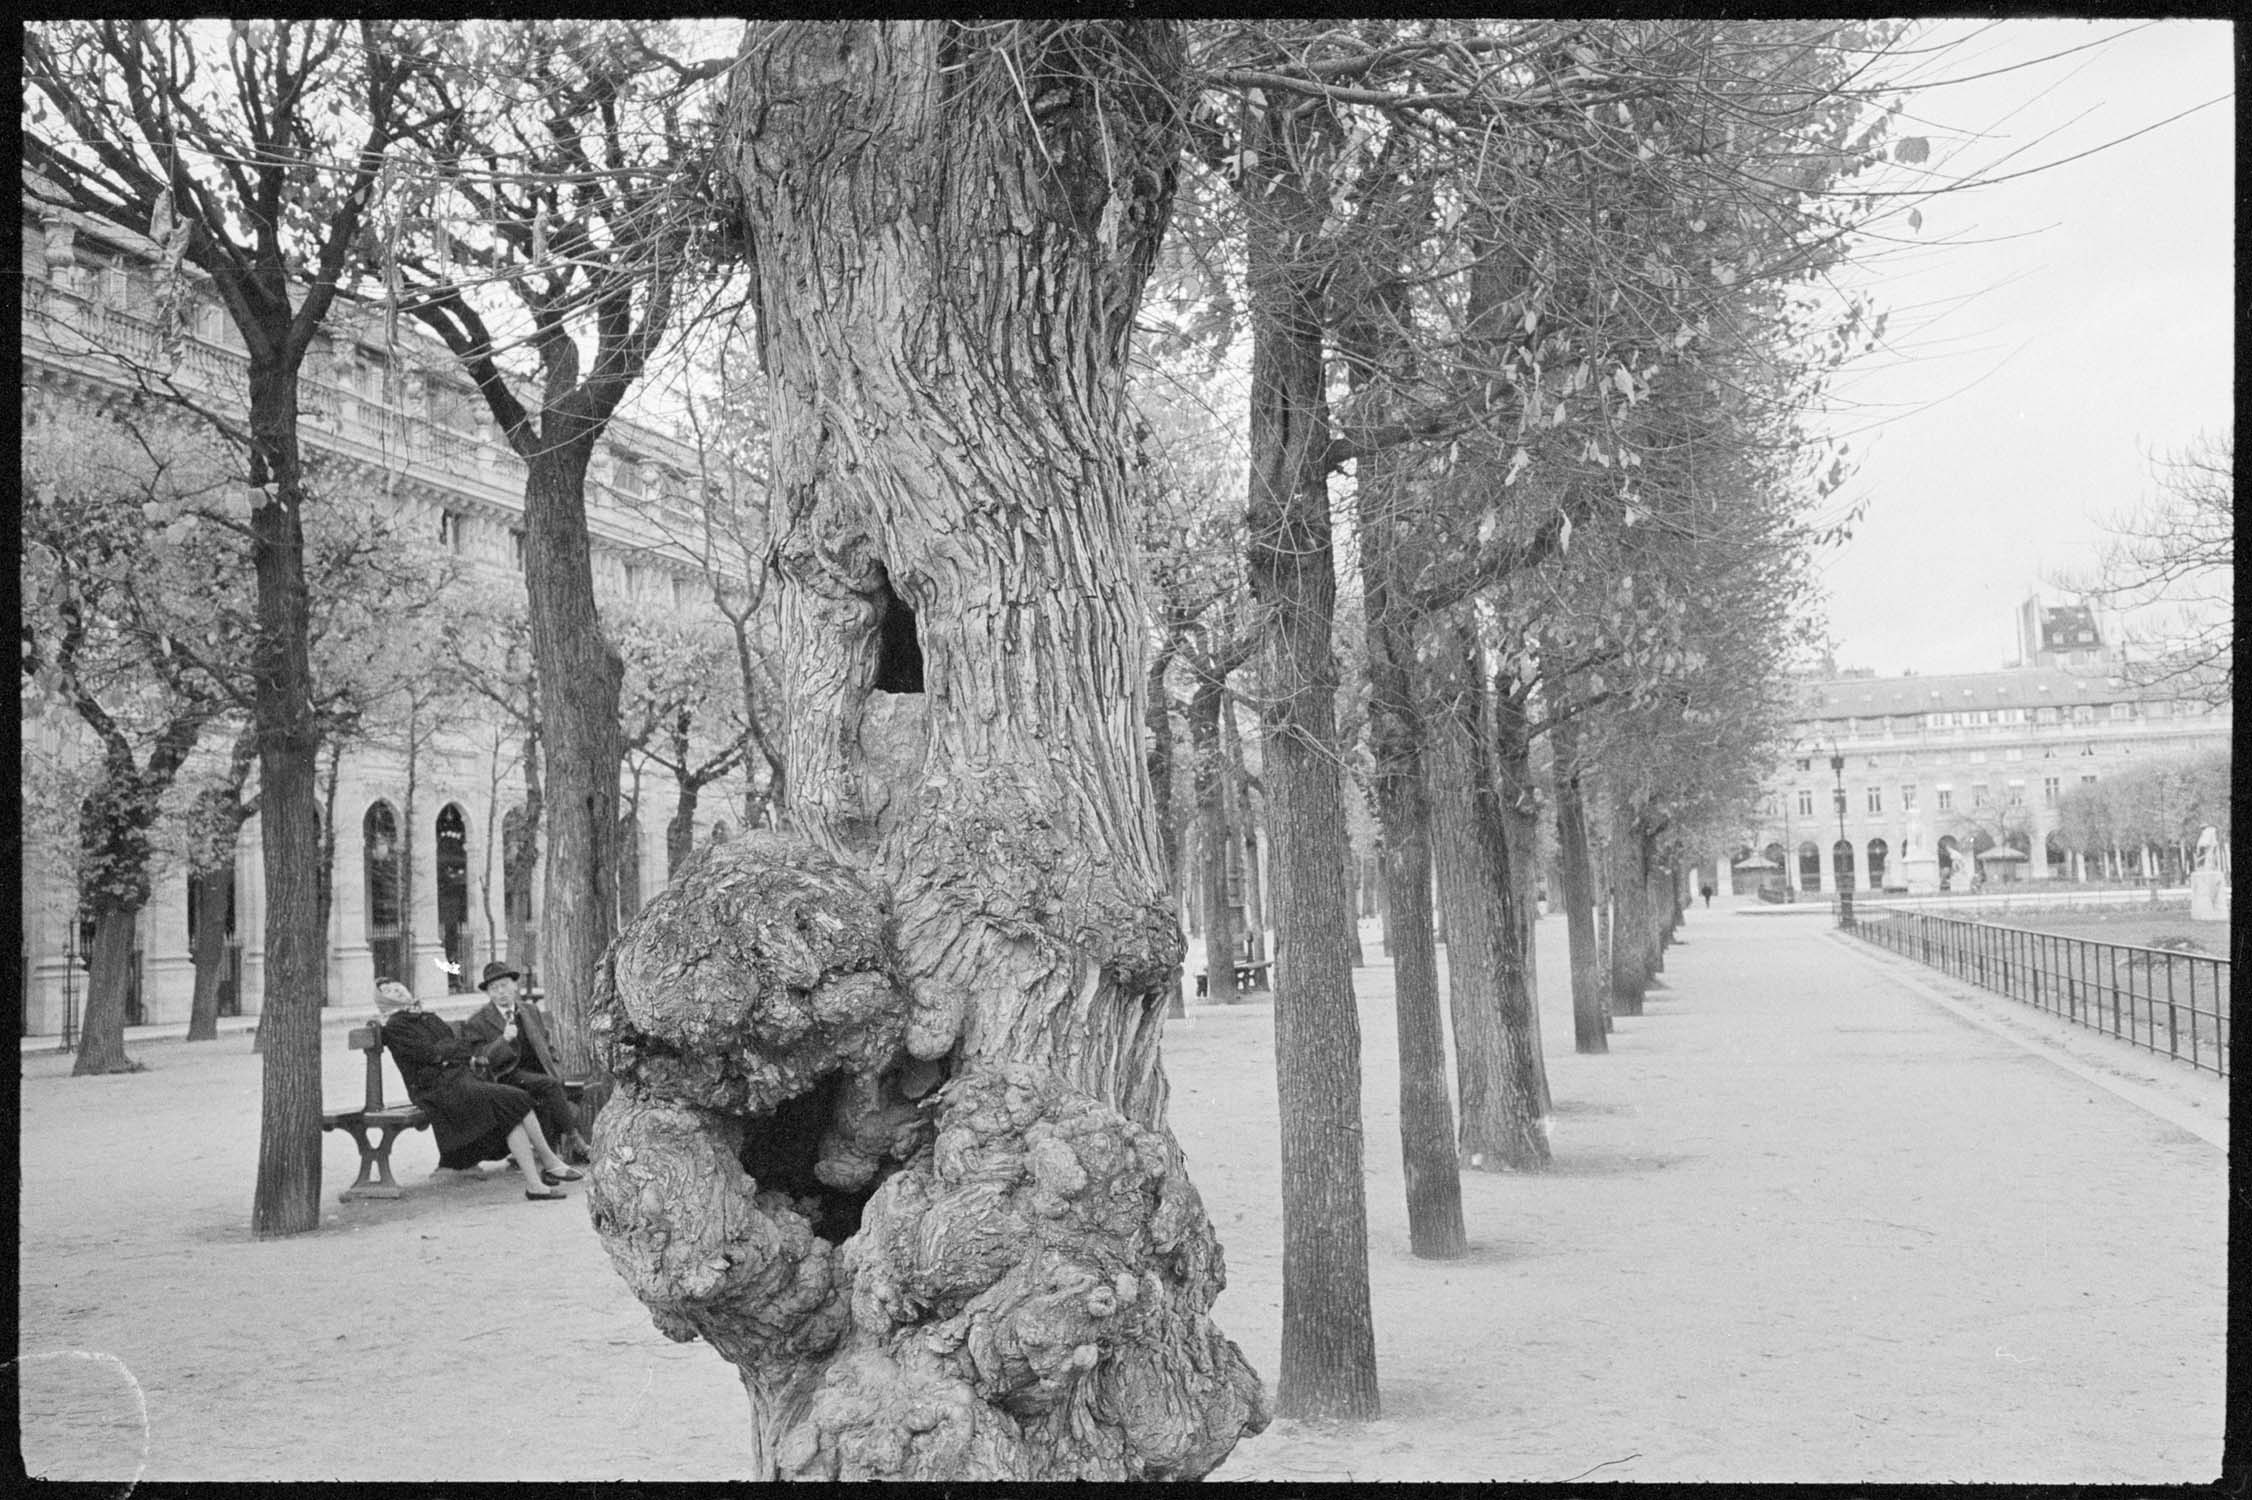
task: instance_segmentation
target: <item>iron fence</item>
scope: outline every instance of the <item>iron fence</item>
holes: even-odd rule
[[[2088,1028],[2227,1077],[2230,961],[2214,956],[2081,939],[1916,912],[1869,911],[1853,929],[1860,936],[1954,976]]]

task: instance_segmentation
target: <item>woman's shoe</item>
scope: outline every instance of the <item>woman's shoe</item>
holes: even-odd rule
[[[541,1179],[546,1186],[555,1187],[565,1182],[582,1180],[585,1174],[568,1166],[558,1170],[542,1170]]]
[[[555,1201],[567,1199],[569,1195],[559,1189],[548,1191],[538,1191],[527,1189],[524,1195],[527,1200],[538,1201]]]

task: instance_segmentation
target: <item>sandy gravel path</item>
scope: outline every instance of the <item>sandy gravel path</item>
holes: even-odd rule
[[[2226,1084],[2078,1033],[2069,1036],[1835,936],[1817,918],[1695,914],[1645,1017],[1621,1020],[1608,1057],[1572,1055],[1559,920],[1540,924],[1557,1170],[1540,1178],[1467,1177],[1471,1255],[1442,1264],[1409,1257],[1401,1201],[1389,968],[1361,970],[1371,1244],[1385,1417],[1353,1429],[1283,1423],[1241,1449],[1216,1478],[1307,1479],[2201,1481],[2218,1473],[2223,1416],[2226,1150],[2102,1083],[2127,1082],[2226,1135]],[[353,1170],[349,1142],[330,1139],[323,1232],[261,1245],[246,1232],[256,1135],[257,1061],[240,1038],[142,1048],[147,1074],[75,1081],[50,1053],[23,1057],[19,1370],[25,1459],[35,1474],[168,1480],[727,1479],[741,1474],[741,1391],[716,1355],[663,1339],[614,1277],[579,1205],[526,1204],[513,1175],[453,1180],[423,1135],[399,1148],[410,1195],[397,1203],[334,1203]],[[1279,1349],[1279,1238],[1271,1010],[1195,1008],[1167,1037],[1175,1124],[1227,1249],[1232,1283],[1217,1314],[1271,1382]],[[361,1062],[331,1029],[329,1095],[356,1096]],[[422,1442],[389,1445],[403,1406],[419,1418]]]

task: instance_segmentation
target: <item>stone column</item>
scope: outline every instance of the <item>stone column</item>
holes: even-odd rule
[[[246,1018],[262,1014],[264,994],[264,909],[266,895],[261,820],[255,815],[246,821],[237,840],[237,933],[242,945],[241,1010]]]
[[[329,932],[327,1004],[356,1013],[374,1009],[374,972],[371,947],[367,938],[367,901],[365,816],[372,800],[355,781],[347,781],[338,791],[336,801],[335,860],[331,922]]]
[[[184,861],[169,861],[154,881],[141,926],[143,1020],[148,1024],[186,1023],[193,1002],[194,972],[186,924],[190,886]]]
[[[72,887],[68,872],[58,872],[42,862],[36,870],[27,871],[19,903],[25,955],[23,1032],[30,1036],[60,1036],[65,1012],[65,983],[71,965],[68,927],[72,912]],[[82,1003],[84,991],[82,974],[74,980]]]
[[[425,798],[412,834],[414,849],[414,897],[410,923],[415,940],[407,959],[409,987],[427,999],[442,998],[448,991],[443,936],[439,918],[437,874],[437,823],[439,812],[453,799],[443,794]]]

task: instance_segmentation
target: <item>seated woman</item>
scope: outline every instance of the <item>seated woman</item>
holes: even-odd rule
[[[530,1096],[519,1088],[475,1078],[468,1064],[477,1044],[459,1036],[445,1020],[422,1009],[419,999],[397,980],[384,980],[376,987],[383,1043],[397,1065],[411,1100],[428,1112],[440,1151],[439,1166],[454,1169],[473,1167],[486,1160],[513,1158],[528,1185],[537,1177],[545,1191],[526,1186],[526,1199],[549,1202],[566,1197],[559,1184],[583,1177],[554,1152],[540,1126]]]

